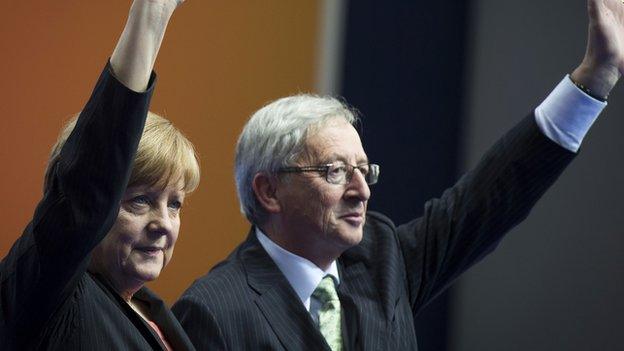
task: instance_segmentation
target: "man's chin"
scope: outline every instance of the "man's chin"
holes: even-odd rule
[[[361,241],[363,236],[363,231],[360,229],[354,229],[350,228],[352,229],[342,233],[341,232],[340,239],[340,244],[343,248],[345,250],[358,245]]]

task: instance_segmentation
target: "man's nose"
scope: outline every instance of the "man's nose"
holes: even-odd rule
[[[355,168],[352,176],[350,180],[347,185],[347,190],[345,195],[351,198],[356,198],[362,201],[367,201],[370,197],[370,189],[368,185],[364,176],[359,169]]]

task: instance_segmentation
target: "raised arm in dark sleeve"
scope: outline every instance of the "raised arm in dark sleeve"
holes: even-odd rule
[[[410,302],[415,313],[445,288],[462,273],[494,249],[505,233],[525,218],[537,201],[554,182],[573,158],[575,154],[561,147],[543,135],[537,126],[532,113],[498,141],[483,157],[475,169],[464,175],[453,187],[446,190],[441,197],[427,202],[422,217],[398,227],[397,232],[406,267]]]
[[[153,86],[145,93],[132,92],[113,77],[108,64],[98,81],[89,101],[80,115],[75,128],[62,149],[58,163],[53,167],[48,188],[36,209],[32,220],[2,262],[0,269],[0,303],[2,307],[2,318],[9,334],[35,333],[74,289],[77,281],[86,270],[89,253],[104,237],[116,219],[120,200],[127,183],[137,145],[141,135]]]
[[[426,205],[423,217],[398,228],[399,239],[405,261],[411,304],[415,312],[451,283],[454,279],[495,247],[506,232],[526,217],[534,204],[553,183],[574,154],[565,150],[545,136],[534,121],[536,117],[532,114],[498,141],[482,159],[476,168],[462,177],[456,185],[445,192],[440,198],[429,201]],[[598,100],[605,100],[624,71],[624,48],[621,44],[624,39],[624,4],[617,0],[587,0],[589,22],[587,48],[583,62],[571,73],[570,78],[580,91]],[[575,116],[565,113],[557,116],[551,116],[559,127],[575,121]],[[576,106],[567,106],[561,110],[574,111]]]
[[[59,158],[51,167],[44,197],[38,205],[32,220],[0,265],[0,341],[21,339],[17,343],[35,337],[46,322],[75,291],[77,282],[86,270],[91,250],[103,239],[116,219],[120,200],[127,184],[138,143],[140,139],[153,89],[155,77],[151,72],[170,17],[182,0],[134,0],[126,25],[108,64],[98,81],[72,132],[61,150]]]

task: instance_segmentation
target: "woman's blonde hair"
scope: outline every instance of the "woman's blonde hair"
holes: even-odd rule
[[[148,112],[144,130],[140,140],[134,161],[128,187],[140,185],[160,185],[164,187],[171,183],[179,180],[183,181],[183,191],[190,193],[197,188],[200,178],[200,171],[198,159],[193,145],[170,121],[152,112]],[[51,170],[59,158],[61,149],[74,128],[78,117],[77,115],[65,125],[52,149],[46,169],[44,184],[44,194],[51,181]]]

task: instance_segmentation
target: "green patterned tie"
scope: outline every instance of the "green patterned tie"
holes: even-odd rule
[[[315,298],[322,304],[318,314],[319,325],[319,329],[322,335],[324,336],[332,351],[342,351],[341,321],[340,302],[335,288],[334,281],[331,276],[327,275],[321,281],[311,296]]]

